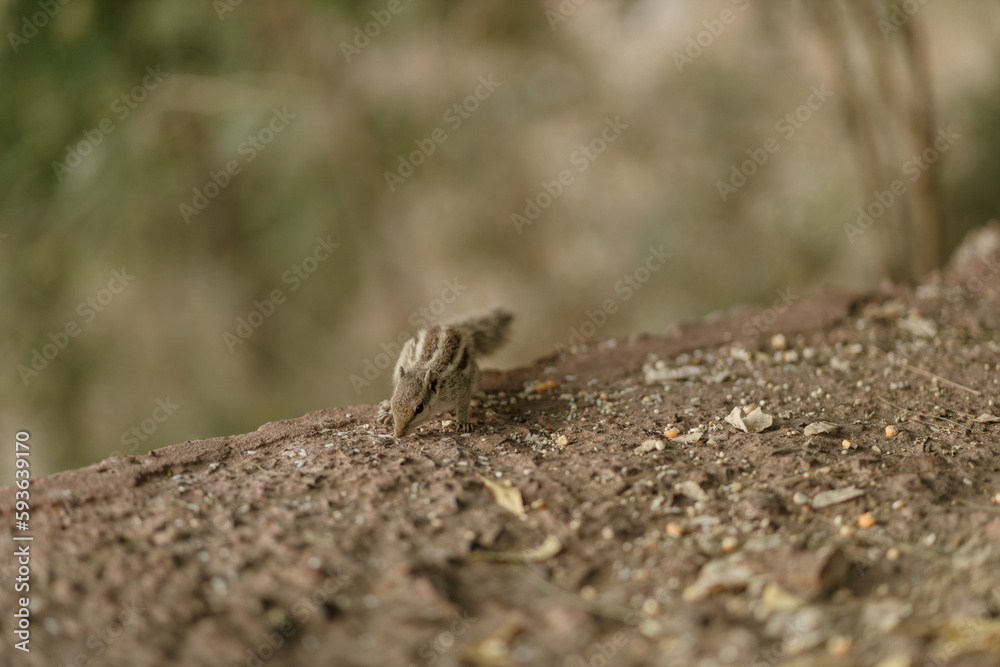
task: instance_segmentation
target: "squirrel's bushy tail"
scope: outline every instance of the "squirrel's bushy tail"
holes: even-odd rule
[[[446,325],[457,329],[469,335],[474,354],[478,356],[484,356],[490,354],[499,348],[506,342],[513,315],[508,309],[497,307],[483,313],[469,316]]]

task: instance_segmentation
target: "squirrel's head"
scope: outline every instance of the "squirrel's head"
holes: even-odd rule
[[[394,424],[394,433],[397,438],[408,434],[412,428],[431,419],[436,413],[434,409],[437,400],[439,379],[435,370],[411,370],[407,372],[401,365],[397,372],[395,387],[391,401],[391,407]]]

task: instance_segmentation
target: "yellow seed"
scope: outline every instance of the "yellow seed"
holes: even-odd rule
[[[683,527],[678,525],[674,523],[668,523],[666,526],[666,531],[667,535],[674,537],[679,537],[683,536],[684,532]]]
[[[886,436],[891,438],[897,435],[899,431],[896,427],[892,425],[888,425],[890,426],[886,426],[885,431]]]
[[[670,439],[678,437],[680,431],[676,428],[670,428],[664,430],[664,436]]]
[[[738,545],[738,541],[736,537],[732,536],[727,536],[722,539],[721,543],[721,547],[724,553],[728,553],[733,551]]]
[[[559,435],[556,440],[556,444],[560,446],[566,446],[570,444],[569,438],[565,435]]]
[[[846,439],[845,438],[842,442],[842,448],[847,449],[851,448],[852,444],[850,440]]]
[[[875,517],[869,512],[865,512],[858,517],[857,522],[859,527],[863,529],[869,529],[877,523]]]

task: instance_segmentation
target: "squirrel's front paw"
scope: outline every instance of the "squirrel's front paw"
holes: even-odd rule
[[[468,433],[472,432],[473,428],[471,422],[460,422],[457,426],[458,432],[464,433]]]
[[[377,422],[381,424],[389,424],[392,420],[391,404],[389,400],[384,400],[379,405],[379,409],[377,417]]]

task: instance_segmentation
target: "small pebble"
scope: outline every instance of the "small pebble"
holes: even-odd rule
[[[805,493],[801,492],[796,492],[793,496],[793,502],[799,505],[803,505],[809,502],[809,498]]]
[[[885,554],[885,558],[890,561],[894,561],[898,559],[900,555],[899,549],[895,547],[890,547]]]
[[[641,453],[648,453],[655,450],[658,451],[663,451],[665,448],[665,444],[662,440],[654,439],[647,439],[635,450]]]
[[[787,341],[784,335],[779,333],[772,336],[771,340],[771,344],[774,349],[779,350],[783,350],[787,348]]]
[[[852,444],[850,440],[846,439],[845,438],[842,442],[842,446],[844,449],[848,449],[852,447]]]
[[[846,636],[838,635],[830,638],[827,643],[827,650],[830,655],[834,657],[844,657],[850,654],[853,646],[853,642],[851,638]]]
[[[556,440],[556,444],[560,446],[566,446],[570,444],[569,438],[565,435],[559,435]]]
[[[738,541],[736,537],[732,536],[727,536],[722,539],[721,543],[721,547],[724,553],[728,553],[733,551],[738,545]]]

